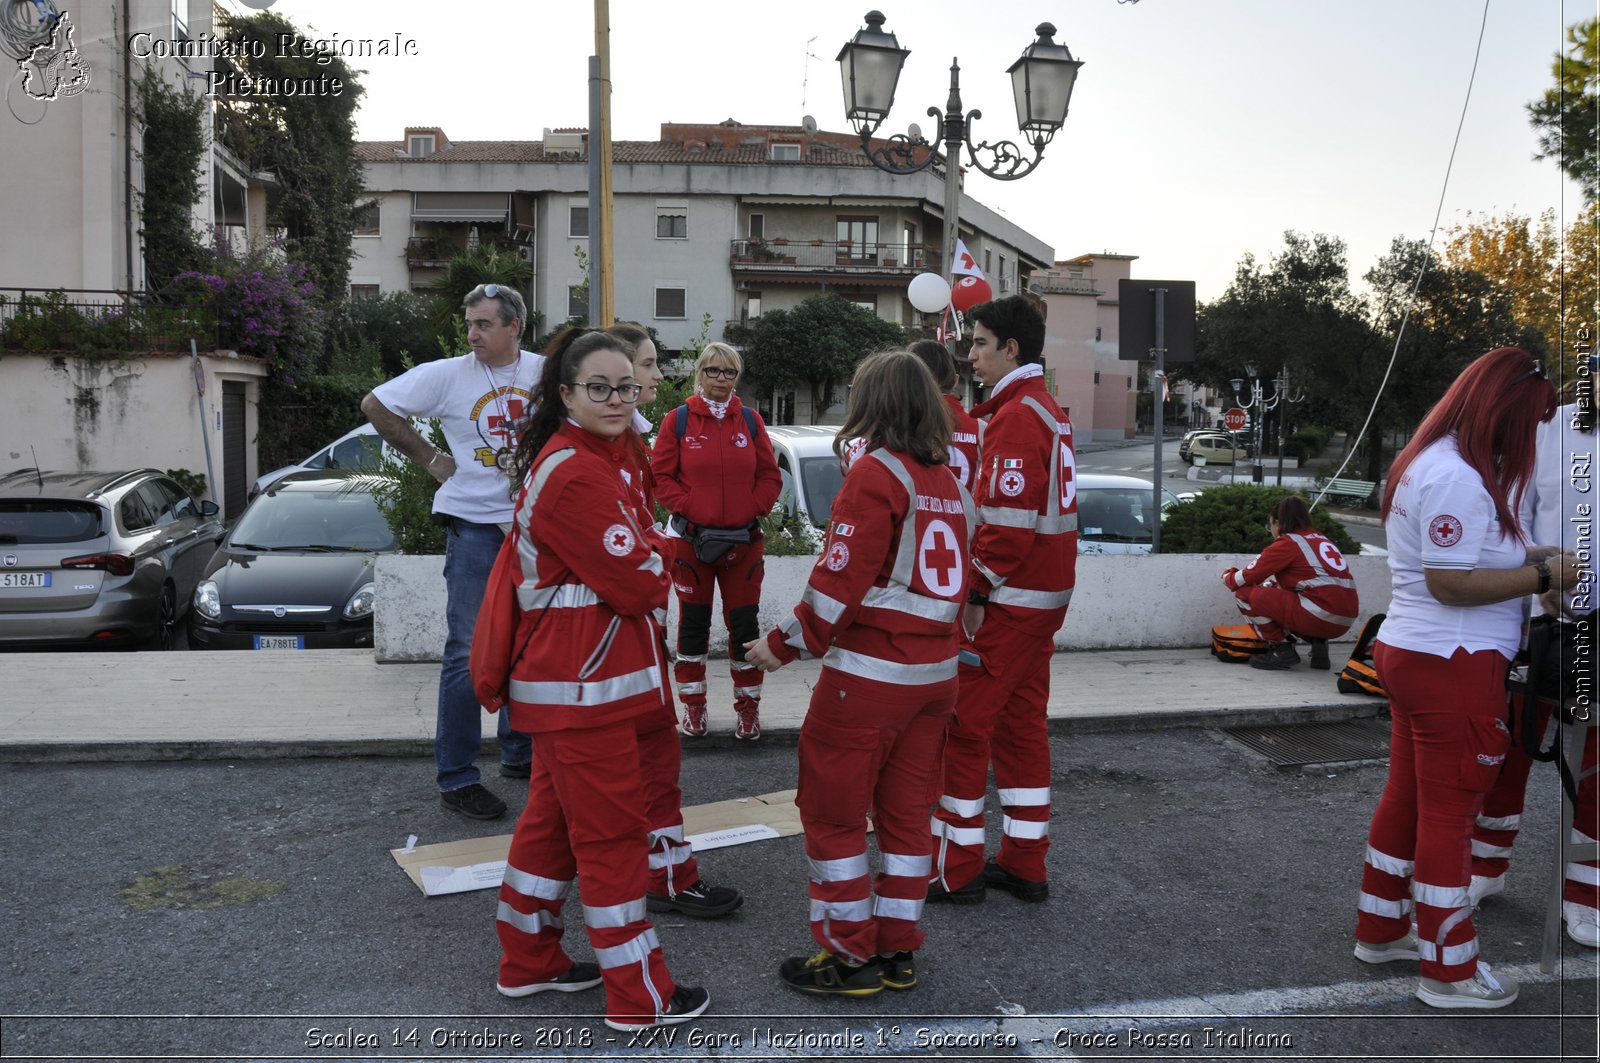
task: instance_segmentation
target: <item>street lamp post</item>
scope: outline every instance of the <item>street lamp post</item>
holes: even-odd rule
[[[959,80],[959,60],[951,60],[949,93],[944,110],[930,106],[926,114],[941,121],[945,180],[943,261],[944,275],[952,274],[959,228],[961,148],[965,145],[970,166],[999,180],[1017,180],[1031,173],[1041,161],[1044,149],[1065,121],[1080,62],[1072,57],[1067,47],[1054,42],[1055,26],[1043,22],[1036,27],[1037,38],[1010,67],[1019,131],[1027,141],[1027,148],[1010,141],[973,143],[973,122],[983,115],[978,109],[963,113]],[[909,50],[901,48],[893,33],[883,30],[885,15],[875,10],[865,14],[866,26],[844,45],[838,55],[847,116],[860,136],[863,152],[876,167],[893,174],[909,174],[928,169],[939,156],[937,145],[925,139],[917,125],[874,144],[874,136],[891,109],[900,72]]]
[[[1283,367],[1272,381],[1271,396],[1264,396],[1264,390],[1255,367],[1251,365],[1246,367],[1251,398],[1246,402],[1240,395],[1247,381],[1235,377],[1231,381],[1237,406],[1258,411],[1253,417],[1254,452],[1252,456],[1252,482],[1259,484],[1263,482],[1263,472],[1261,462],[1262,422],[1265,413],[1275,409],[1285,402],[1293,404],[1304,400],[1304,394],[1291,397],[1288,366]],[[1277,426],[1278,446],[1277,485],[1282,486],[1283,418],[1280,413]]]

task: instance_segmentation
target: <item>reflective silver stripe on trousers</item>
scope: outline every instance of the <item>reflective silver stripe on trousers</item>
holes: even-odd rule
[[[660,677],[654,666],[604,680],[591,682],[525,681],[512,679],[509,689],[511,699],[526,704],[579,706],[611,703],[656,689]]]
[[[1307,598],[1301,597],[1300,604],[1307,612],[1331,623],[1348,626],[1353,625],[1358,618],[1342,616],[1329,612]]]
[[[508,863],[503,876],[503,883],[522,895],[549,901],[564,900],[572,887],[572,880],[559,881],[546,878],[516,868]]]
[[[1436,886],[1413,880],[1411,887],[1413,900],[1417,903],[1439,908],[1449,909],[1470,908],[1471,904],[1467,886]]]
[[[583,905],[585,924],[592,928],[619,928],[646,919],[646,899],[642,896],[633,900],[619,904],[604,906]]]
[[[880,854],[883,874],[894,877],[925,878],[931,874],[932,864],[931,854],[911,855],[884,852]]]
[[[1591,864],[1570,862],[1566,865],[1565,874],[1566,880],[1585,885],[1594,886],[1600,886],[1600,869]]]
[[[1330,576],[1320,576],[1303,581],[1296,585],[1295,592],[1326,586],[1330,586],[1348,589],[1355,589],[1354,580]]]
[[[685,664],[705,664],[708,659],[708,655],[704,654],[698,655],[685,655],[680,653],[675,656],[676,663]]]
[[[801,603],[810,606],[820,619],[829,624],[836,624],[845,610],[845,604],[834,599],[829,596],[818,591],[809,584],[802,595]]]
[[[1030,788],[1003,788],[998,790],[999,799],[1002,805],[1011,806],[1023,805],[1028,806],[1049,805],[1051,797],[1051,791],[1049,787],[1034,787]]]
[[[505,901],[500,901],[497,910],[497,919],[525,933],[536,934],[547,928],[559,929],[565,927],[562,919],[555,913],[548,910],[540,910],[530,913],[523,913],[518,911]]]
[[[1474,838],[1471,843],[1471,855],[1476,858],[1509,858],[1512,854],[1512,848],[1508,846],[1501,846],[1488,844]]]
[[[594,953],[599,966],[606,969],[620,967],[630,963],[646,964],[652,951],[659,947],[657,936],[653,927],[642,932],[634,938],[620,945],[604,948],[595,948]],[[649,984],[647,975],[644,980]]]
[[[1448,966],[1464,964],[1476,958],[1479,954],[1479,940],[1475,937],[1466,942],[1444,947],[1441,951],[1434,942],[1419,939],[1418,944],[1419,960],[1438,962]]]
[[[957,657],[952,657],[945,661],[928,664],[910,664],[883,660],[833,645],[823,659],[825,663],[853,675],[885,682],[907,685],[924,685],[945,681],[957,675]]]
[[[938,806],[951,813],[966,818],[983,816],[985,798],[967,799],[962,799],[947,795],[941,795],[938,802]]]
[[[652,870],[663,870],[686,862],[692,856],[692,847],[685,845],[680,845],[663,850],[653,851],[649,854],[648,867]]]
[[[873,899],[872,914],[877,917],[891,918],[915,922],[921,917],[925,901],[875,895]]]
[[[1520,826],[1520,814],[1501,817],[1494,817],[1478,816],[1476,822],[1477,826],[1486,830],[1504,831],[1509,830],[1518,830]]]
[[[1002,604],[1043,610],[1065,607],[1069,605],[1073,592],[1071,588],[1061,591],[1046,591],[1021,589],[1009,585],[995,588],[989,596],[991,604]]]
[[[815,922],[828,919],[852,922],[861,922],[870,918],[873,910],[871,896],[857,900],[845,901],[827,901],[812,899],[810,903],[810,921]]]
[[[751,673],[759,672],[759,668],[752,663],[730,660],[730,673],[752,672]]]
[[[734,686],[733,691],[735,697],[759,701],[763,690],[762,686]]]
[[[960,614],[963,603],[921,595],[900,586],[871,587],[863,598],[862,606],[896,611],[940,623],[953,623]]]
[[[586,586],[578,584],[560,584],[553,587],[539,587],[519,596],[524,611],[548,608],[582,608],[600,604],[601,600],[593,590]]]
[[[1399,877],[1410,877],[1414,870],[1414,862],[1390,856],[1369,846],[1366,852],[1366,863],[1378,870]]]
[[[680,696],[698,695],[702,695],[706,693],[707,685],[704,681],[679,684],[678,689]]]
[[[985,833],[982,827],[965,828],[951,825],[932,816],[930,823],[931,834],[935,837],[942,837],[959,846],[970,847],[982,847],[985,842]]]
[[[862,878],[869,874],[870,870],[867,853],[864,851],[858,855],[830,860],[809,859],[810,877],[813,882],[842,882]]]
[[[682,843],[684,839],[684,827],[681,823],[676,825],[654,829],[647,832],[647,844],[653,848],[659,841],[673,841]]]
[[[532,514],[539,497],[553,472],[563,463],[576,454],[576,449],[568,447],[552,453],[532,471],[516,509],[515,523],[518,530],[530,527]],[[517,534],[517,549],[523,581],[516,589],[519,605],[526,612],[538,607],[529,603],[529,596],[538,591],[537,567],[538,549],[527,534]]]
[[[1049,821],[1036,821],[1016,819],[1005,815],[1002,822],[1002,830],[1005,835],[1014,838],[1028,840],[1036,840],[1046,838],[1049,832]]]
[[[1408,915],[1413,909],[1414,905],[1410,899],[1398,900],[1388,900],[1363,892],[1358,898],[1358,910],[1381,917],[1392,918],[1400,918]]]

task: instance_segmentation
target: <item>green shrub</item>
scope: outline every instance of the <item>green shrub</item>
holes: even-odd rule
[[[796,512],[785,517],[780,509],[774,511],[762,517],[760,521],[765,538],[764,549],[766,556],[794,556],[815,555],[820,552],[822,544],[822,532]]]
[[[261,468],[268,469],[294,462],[361,424],[364,418],[360,411],[360,401],[381,379],[370,374],[330,373],[302,376],[290,382],[278,375],[262,381],[258,446]]]
[[[445,530],[432,520],[432,502],[440,485],[426,468],[396,453],[385,451],[379,470],[372,479],[372,492],[395,537],[397,551],[403,554],[443,554],[445,550]],[[425,435],[436,448],[445,453],[450,452],[438,419],[430,419]]]
[[[1247,484],[1233,484],[1206,489],[1194,500],[1170,509],[1161,525],[1161,553],[1258,553],[1271,543],[1272,537],[1267,527],[1268,511],[1279,499],[1299,492],[1288,488]],[[1311,512],[1313,526],[1329,538],[1347,555],[1357,555],[1361,546],[1324,505],[1316,505]]]
[[[186,469],[166,469],[165,474],[182,488],[192,497],[198,501],[204,499],[207,491],[207,481],[205,475]]]

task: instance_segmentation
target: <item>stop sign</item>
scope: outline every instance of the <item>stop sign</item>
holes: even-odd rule
[[[1225,412],[1222,419],[1224,427],[1229,431],[1242,431],[1248,423],[1248,416],[1244,409],[1236,407],[1230,409]]]

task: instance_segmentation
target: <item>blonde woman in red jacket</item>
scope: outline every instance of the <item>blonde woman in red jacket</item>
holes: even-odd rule
[[[746,649],[751,662],[768,671],[806,655],[824,662],[799,739],[798,798],[809,860],[810,927],[821,952],[784,961],[778,975],[792,989],[811,994],[864,996],[888,989],[909,990],[918,984],[913,955],[925,938],[919,924],[931,874],[933,841],[927,822],[937,795],[945,731],[957,694],[958,620],[965,600],[972,501],[947,467],[950,430],[943,403],[926,368],[909,352],[888,352],[866,358],[855,374],[846,421],[835,447],[844,458],[844,439],[867,439],[867,450],[852,463],[833,507],[827,546],[791,619]],[[865,825],[870,808],[880,852],[880,872],[871,876]]]
[[[763,572],[763,541],[757,521],[774,507],[783,485],[765,425],[755,411],[743,406],[734,390],[743,366],[739,353],[727,344],[713,341],[702,350],[695,364],[696,394],[665,418],[656,435],[653,466],[657,497],[672,515],[667,533],[674,538],[671,577],[680,602],[677,654],[673,672],[683,706],[683,732],[696,737],[707,732],[706,664],[714,592],[720,590],[727,629],[737,739],[754,740],[760,737],[759,708],[762,672],[746,662],[742,646],[758,636],[758,608]],[[703,530],[723,531],[741,543],[695,546]]]
[[[684,1022],[706,1010],[708,992],[675,983],[646,914],[648,844],[637,721],[662,705],[661,627],[668,593],[666,563],[638,518],[634,497],[622,475],[627,459],[624,441],[640,391],[624,342],[600,332],[578,335],[547,357],[536,410],[519,442],[515,469],[523,485],[508,546],[503,549],[479,621],[471,664],[479,701],[492,711],[508,703],[514,727],[534,736],[529,795],[510,846],[496,924],[502,951],[497,989],[507,997],[606,986],[606,1025],[624,1031]],[[573,962],[561,946],[563,904],[575,878],[581,878],[584,922],[599,965]],[[502,612],[495,605],[508,596],[495,578],[515,589],[515,605]]]

